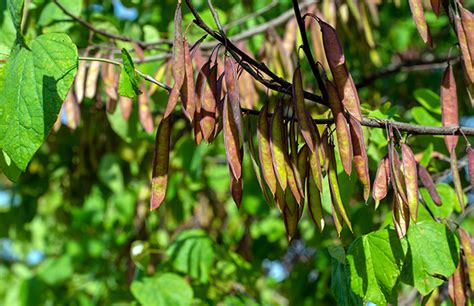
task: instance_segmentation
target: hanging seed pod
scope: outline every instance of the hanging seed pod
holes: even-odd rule
[[[278,182],[282,189],[286,191],[287,183],[286,157],[287,153],[286,154],[287,147],[285,146],[284,129],[284,125],[283,118],[282,109],[281,105],[278,105],[272,117],[271,122],[270,148],[271,148],[273,166],[276,176]]]
[[[283,216],[288,239],[290,242],[294,238],[297,231],[297,227],[299,220],[300,213],[299,212],[299,207],[293,196],[293,194],[287,190],[285,194],[286,204],[283,210]]]
[[[273,166],[273,161],[270,143],[269,131],[270,129],[268,122],[268,104],[266,104],[261,110],[258,118],[257,131],[258,146],[259,158],[261,166],[262,173],[266,183],[270,190],[274,196],[276,191],[277,180]]]
[[[471,186],[474,188],[474,151],[470,145],[471,144],[469,144],[466,150],[467,151],[468,161],[468,169]]]
[[[407,198],[410,214],[412,218],[415,223],[417,222],[418,210],[418,180],[417,175],[416,162],[415,157],[410,147],[406,144],[402,143],[401,147],[402,151],[403,174],[405,182]]]
[[[406,188],[401,169],[402,169],[398,153],[395,148],[392,142],[389,142],[389,147],[390,169],[392,185],[394,190],[394,194],[398,196],[400,204],[404,206],[408,207],[408,202],[405,190]]]
[[[435,13],[438,18],[440,14],[441,4],[441,0],[430,0],[431,6],[432,9],[434,13]]]
[[[466,264],[468,278],[472,289],[472,287],[474,283],[474,242],[468,234],[463,228],[459,228],[459,234],[462,247],[465,260]]]
[[[141,84],[141,89],[142,93],[138,98],[138,102],[139,116],[140,122],[145,131],[150,134],[153,131],[154,127],[153,120],[149,104],[149,100],[147,95],[146,92],[146,87],[144,83]]]
[[[328,93],[329,101],[329,105],[333,114],[333,118],[335,119],[336,133],[338,144],[339,153],[343,167],[346,173],[350,176],[352,169],[352,164],[353,152],[351,138],[344,111],[344,108],[339,98],[336,87],[331,81],[327,80],[326,83],[326,88]]]
[[[387,196],[389,186],[390,170],[389,159],[387,154],[380,162],[378,166],[375,179],[373,183],[372,193],[375,203],[375,209],[377,209],[381,200]]]
[[[325,129],[320,140],[320,151],[321,160],[320,158],[321,169],[323,176],[325,176],[327,172],[328,166],[329,163],[327,157],[326,159],[327,154],[326,153],[329,149],[329,138],[328,129]]]
[[[342,103],[347,110],[356,120],[361,121],[362,119],[358,94],[353,80],[345,64],[345,59],[342,47],[336,31],[332,26],[320,19],[317,19],[320,25],[326,57],[329,65]]]
[[[278,208],[281,213],[283,213],[286,205],[286,201],[285,192],[280,186],[278,183],[276,187],[275,197],[275,201]]]
[[[474,14],[468,10],[463,7],[460,2],[457,2],[459,9],[461,20],[461,22],[466,38],[467,45],[468,47],[471,60],[474,59]],[[471,61],[471,66],[473,65]]]
[[[164,118],[168,117],[176,107],[178,99],[180,96],[180,92],[182,87],[184,83],[185,75],[184,50],[184,40],[182,32],[182,20],[181,3],[179,2],[176,9],[174,19],[174,38],[173,43],[172,66],[172,71],[174,80],[174,84],[170,93],[167,106],[164,114]]]
[[[368,163],[368,159],[365,145],[363,131],[360,122],[351,117],[350,116],[349,123],[350,131],[352,143],[354,159],[355,170],[358,177],[364,187],[364,198],[367,203],[370,193],[370,179]]]
[[[442,204],[441,199],[436,189],[432,178],[427,169],[421,165],[418,164],[418,175],[423,185],[428,191],[429,193],[431,198],[435,204],[439,206]]]
[[[240,155],[241,149],[239,137],[239,132],[238,132],[236,123],[234,119],[233,111],[229,99],[224,99],[223,116],[223,122],[224,140],[226,152],[227,160],[230,168],[234,176],[235,180],[240,180],[242,175],[242,156]]]
[[[293,85],[292,90],[293,100],[293,104],[296,111],[296,115],[300,129],[302,135],[311,152],[317,152],[318,148],[316,146],[315,139],[315,135],[314,124],[310,119],[307,112],[305,107],[304,96],[304,90],[303,88],[301,71],[298,65],[293,76]]]
[[[80,108],[72,89],[70,89],[63,103],[63,107],[62,110],[65,114],[66,120],[67,118],[66,124],[71,130],[75,130],[78,126],[80,121]]]
[[[454,78],[452,66],[448,64],[443,77],[441,89],[440,93],[442,113],[442,123],[444,127],[451,127],[459,125],[458,112],[458,101],[456,89],[456,84]],[[445,135],[444,140],[449,153],[456,147],[458,140],[458,136],[454,135]]]
[[[118,98],[117,89],[118,75],[115,71],[115,69],[114,65],[106,63],[102,63],[101,66],[101,74],[103,82],[104,89],[107,96],[109,98],[116,101]]]
[[[74,91],[76,95],[77,103],[80,105],[84,98],[85,88],[87,69],[87,62],[85,61],[79,61],[78,63],[78,67],[74,83]],[[83,55],[85,57],[89,56],[89,51],[87,48]]]
[[[226,56],[224,64],[225,68],[225,83],[227,91],[228,99],[230,103],[234,120],[239,136],[240,142],[242,142],[243,136],[242,131],[240,99],[239,89],[237,81],[237,77],[236,70],[233,59]],[[219,90],[216,91],[220,92]]]
[[[470,83],[473,84],[474,82],[474,67],[473,60],[474,60],[471,56],[471,52],[469,49],[468,40],[468,36],[463,27],[461,19],[457,16],[455,16],[455,25],[462,56],[464,70],[467,77]]]
[[[122,115],[123,118],[127,121],[128,121],[132,112],[133,108],[133,100],[127,97],[121,96],[119,98],[120,108]],[[111,108],[113,107],[111,106],[110,105],[107,111],[110,112],[112,112]]]
[[[448,283],[448,293],[451,300],[455,306],[462,306],[466,305],[466,293],[465,295],[466,287],[464,273],[464,269],[463,256],[460,256],[459,264],[454,274],[449,278]]]
[[[206,81],[204,87],[203,97],[201,100],[201,118],[200,122],[202,134],[204,139],[209,143],[213,140],[214,133],[216,122],[216,110],[217,102],[219,98],[217,94],[217,65],[213,65],[209,70],[201,70],[205,73]],[[227,98],[230,99],[229,95]]]
[[[195,109],[195,92],[194,79],[192,59],[190,54],[189,45],[188,41],[185,39],[183,44],[184,54],[184,61],[185,79],[182,86],[181,91],[181,97],[183,106],[182,107],[183,112],[188,119],[192,122],[194,117]]]
[[[312,220],[321,233],[323,230],[325,225],[325,221],[323,215],[323,211],[320,192],[317,188],[312,172],[308,170],[309,174],[307,185],[308,209]]]
[[[240,209],[242,200],[243,190],[243,180],[241,179],[237,179],[234,177],[231,169],[229,169],[230,173],[230,192],[234,201],[237,206],[238,209]]]
[[[304,191],[303,182],[299,171],[298,164],[298,146],[296,126],[296,122],[292,119],[289,124],[290,124],[289,138],[290,148],[290,155],[289,164],[291,165],[294,176],[299,193],[301,196],[301,198],[304,198]],[[304,201],[299,201],[298,204],[304,204]],[[300,208],[300,212],[304,211]]]
[[[304,189],[309,172],[308,169],[309,169],[309,165],[308,161],[310,152],[309,149],[305,143],[300,149],[297,156],[297,170],[303,189],[304,191]]]
[[[464,195],[460,177],[458,167],[456,154],[454,148],[452,149],[450,156],[451,170],[455,189],[461,211],[464,211],[464,205],[465,207],[464,199]]]
[[[156,136],[152,170],[152,184],[151,193],[150,210],[154,210],[160,206],[164,200],[166,196],[168,177],[169,158],[170,150],[170,138],[171,126],[169,118],[163,118],[159,125]]]
[[[410,214],[408,206],[404,204],[402,198],[400,197],[400,193],[395,193],[393,199],[393,207],[392,211],[394,224],[397,234],[400,239],[404,237],[408,230],[410,219]]]
[[[334,146],[330,143],[330,147],[327,153],[328,154],[327,158],[329,159],[328,175],[331,194],[332,204],[340,215],[351,231],[352,233],[352,226],[349,218],[344,207],[340,193],[339,184],[337,174],[336,161],[334,155]]]
[[[92,61],[94,62],[91,62],[87,71],[87,77],[85,83],[85,92],[84,96],[89,99],[93,99],[96,95],[97,89],[97,84],[100,71],[101,63],[97,61]],[[98,53],[97,56],[100,57],[100,53]]]
[[[418,31],[423,41],[431,47],[432,47],[432,40],[429,28],[426,22],[425,16],[424,15],[423,4],[423,0],[409,0],[409,3],[412,14]]]

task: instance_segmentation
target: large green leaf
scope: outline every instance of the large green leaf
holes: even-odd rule
[[[427,295],[435,288],[440,285],[455,272],[459,259],[459,248],[454,234],[443,224],[431,221],[425,221],[411,225],[407,233],[408,247],[406,262],[402,274],[402,281],[417,288],[422,295]]]
[[[131,292],[140,303],[145,306],[151,305],[172,306],[183,306],[191,304],[193,297],[193,290],[183,278],[173,273],[166,273],[162,274],[158,273],[155,277],[148,278],[144,278],[138,281],[134,281],[131,286]]]
[[[397,298],[397,293],[399,278],[403,265],[407,247],[405,239],[399,240],[396,233],[393,229],[382,229],[363,236],[355,240],[351,245],[348,251],[347,258],[350,272],[351,286],[352,290],[364,300],[383,305],[390,303],[396,304]]]
[[[8,177],[11,181],[16,182],[21,174],[21,172],[15,164],[7,154],[0,149],[0,168],[4,175]]]
[[[0,103],[0,146],[20,169],[24,171],[34,154],[39,148],[51,130],[59,112],[63,101],[72,84],[77,68],[78,55],[76,47],[68,36],[63,34],[46,34],[38,37],[30,43],[30,49],[17,46],[13,51],[6,65],[4,85],[2,95],[2,103]]]
[[[332,264],[331,286],[331,290],[337,302],[337,305],[351,305],[355,306],[359,305],[363,305],[363,302],[359,296],[355,295],[351,289],[350,278],[350,274],[348,265],[341,262],[334,258],[333,257]]]
[[[441,115],[440,97],[434,92],[430,90],[425,88],[423,88],[415,90],[414,95],[416,100],[427,110],[435,114]]]
[[[74,24],[74,20],[63,12],[54,2],[49,2],[44,8],[41,13],[37,24],[43,27],[43,33],[48,32],[65,32],[71,28]],[[82,11],[83,1],[71,0],[58,0],[58,2],[68,10],[72,14],[76,16],[80,16]]]
[[[120,75],[119,82],[119,95],[131,98],[134,98],[140,94],[137,77],[132,59],[130,55],[126,49],[122,49],[122,57],[123,63]]]
[[[187,274],[203,283],[208,283],[210,271],[214,261],[214,251],[212,241],[204,231],[199,229],[183,231],[176,237],[168,249],[167,253],[171,261],[173,266],[176,270]]]

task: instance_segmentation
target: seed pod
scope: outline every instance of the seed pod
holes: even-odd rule
[[[303,182],[298,167],[298,144],[297,137],[296,124],[294,120],[291,120],[289,124],[290,124],[289,138],[290,146],[290,156],[289,163],[292,167],[292,171],[294,174],[294,178],[296,182],[297,188],[302,199],[304,197],[304,191]],[[298,201],[298,204],[304,204],[304,201]],[[301,213],[304,209],[299,209]],[[295,196],[296,200],[299,197]]]
[[[417,222],[418,208],[418,182],[416,164],[415,156],[410,148],[406,143],[402,143],[402,154],[403,174],[405,182],[406,188],[407,199],[411,217],[415,223]]]
[[[458,102],[456,88],[456,84],[454,78],[452,66],[449,63],[444,74],[440,93],[442,112],[442,122],[443,126],[448,127],[459,126],[458,111]],[[445,135],[444,140],[449,153],[456,147],[458,140],[458,136],[454,135]]]
[[[101,73],[104,86],[105,94],[106,92],[107,97],[113,100],[118,100],[117,90],[118,74],[116,74],[114,65],[106,63],[102,63],[101,66]]]
[[[398,153],[395,148],[392,142],[389,142],[389,151],[390,167],[391,179],[394,192],[401,206],[402,205],[408,207],[408,202],[405,190],[406,190],[405,182],[403,178],[402,170],[400,161]]]
[[[320,149],[321,153],[320,154],[321,158],[320,160],[321,168],[323,176],[325,176],[327,172],[328,166],[328,159],[326,158],[327,154],[326,153],[329,149],[329,138],[328,129],[325,129],[320,140]]]
[[[144,83],[142,83],[141,88],[142,93],[138,98],[139,116],[140,122],[142,126],[147,133],[152,133],[152,132],[154,128],[153,120],[149,105],[149,101],[148,97],[146,93],[146,87]]]
[[[448,294],[452,301],[455,306],[462,306],[466,305],[466,293],[465,295],[466,287],[464,273],[464,269],[463,256],[460,256],[460,259],[458,265],[454,274],[449,278],[448,283]]]
[[[247,141],[249,154],[254,172],[265,199],[270,206],[272,202],[267,190],[267,189],[264,184],[261,169],[259,164],[257,160],[257,156],[254,145],[251,127],[250,124],[250,120],[246,120],[248,121],[246,132],[247,130]]]
[[[275,201],[278,208],[281,213],[283,213],[286,205],[286,201],[285,192],[280,186],[278,183],[276,187],[275,197]]]
[[[432,40],[429,28],[427,24],[425,19],[422,0],[409,0],[409,3],[412,14],[418,31],[423,41],[431,47],[432,47]]]
[[[283,210],[283,214],[285,226],[287,233],[288,240],[291,241],[294,237],[296,233],[300,215],[299,211],[299,207],[296,202],[294,198],[292,193],[287,190],[285,194],[286,204]]]
[[[461,211],[464,211],[464,205],[465,207],[464,200],[464,195],[460,177],[459,174],[456,154],[454,149],[452,149],[450,157],[451,169],[453,180],[454,185],[456,193],[459,203]]]
[[[309,149],[306,144],[301,147],[301,148],[298,153],[297,158],[297,170],[303,189],[303,191],[305,186],[307,177],[310,171],[308,171],[309,167],[308,161],[309,155]]]
[[[374,182],[373,181],[372,195],[375,201],[375,209],[377,209],[381,200],[387,196],[389,185],[390,170],[388,154],[384,157],[379,163]]]
[[[169,118],[163,118],[159,125],[156,136],[152,170],[152,182],[150,206],[150,210],[153,210],[159,207],[164,200],[166,195],[168,176],[170,145],[170,137],[171,127]]]
[[[351,117],[350,116],[349,123],[350,131],[353,149],[354,162],[356,173],[359,179],[364,187],[364,198],[367,203],[370,193],[370,178],[369,171],[367,154],[364,139],[363,131],[360,122]]]
[[[320,192],[317,188],[312,172],[308,170],[309,174],[307,186],[308,208],[312,220],[321,233],[323,230],[325,225],[325,221],[323,216],[323,212]]]
[[[240,180],[242,175],[242,156],[240,155],[241,151],[239,136],[239,133],[237,129],[236,123],[234,120],[233,111],[229,99],[224,99],[223,116],[223,122],[224,140],[226,152],[227,160],[230,168],[234,176],[235,180]]]
[[[404,237],[408,230],[410,219],[410,214],[408,206],[404,204],[402,198],[400,197],[400,193],[395,192],[393,199],[393,207],[392,211],[394,224],[397,234],[400,239]]]
[[[261,110],[258,118],[257,131],[258,146],[259,158],[261,166],[262,173],[266,183],[270,190],[274,196],[276,191],[277,180],[273,166],[272,155],[270,143],[268,117],[268,104],[266,104]]]
[[[345,64],[345,59],[342,47],[336,31],[332,26],[320,19],[318,19],[322,34],[326,57],[329,65],[340,97],[344,106],[353,117],[359,121],[363,120],[362,119],[360,107],[360,102],[354,82]]]
[[[431,6],[433,11],[436,15],[437,16],[439,17],[440,13],[441,5],[441,0],[430,0]]]
[[[461,23],[465,34],[466,36],[466,40],[470,55],[471,60],[474,59],[474,14],[468,10],[463,7],[460,2],[457,2],[459,9],[461,19]],[[472,61],[471,64],[472,66]]]
[[[239,89],[237,81],[237,76],[235,67],[233,59],[230,57],[225,57],[225,63],[224,61],[225,71],[225,83],[227,91],[228,99],[231,106],[235,124],[237,129],[239,138],[241,144],[243,137],[242,130],[240,100]]]
[[[311,122],[307,111],[306,111],[304,99],[304,90],[303,88],[301,71],[298,65],[293,76],[293,83],[292,92],[294,109],[296,110],[296,117],[297,117],[301,133],[305,141],[309,148],[313,153],[317,151],[315,140],[315,131],[313,122]]]
[[[468,169],[471,186],[474,188],[474,151],[470,145],[469,144],[467,148],[468,164]],[[474,286],[474,283],[473,284]]]
[[[418,175],[423,185],[428,191],[429,193],[431,198],[435,204],[439,206],[442,204],[441,199],[436,189],[432,178],[427,169],[421,165],[418,164]]]
[[[78,126],[80,121],[80,108],[72,89],[68,92],[62,107],[62,112],[64,112],[66,119],[67,119],[66,124],[71,130],[75,130]]]
[[[87,62],[85,61],[79,61],[75,80],[74,85],[74,92],[75,90],[76,97],[78,104],[81,104],[84,98],[85,85],[87,69]],[[86,48],[85,54],[84,52],[83,56],[87,57],[89,54],[89,52]]]
[[[285,145],[283,116],[282,113],[282,109],[281,105],[278,105],[273,114],[271,121],[271,126],[270,145],[272,156],[273,167],[276,175],[277,180],[282,189],[286,191],[287,183],[287,177],[286,162],[287,148]]]
[[[326,83],[326,88],[328,93],[329,101],[329,105],[333,114],[333,118],[335,119],[336,133],[338,144],[339,153],[343,167],[346,173],[350,176],[352,169],[352,164],[353,152],[351,138],[345,115],[343,106],[340,100],[335,86],[331,81],[327,80]]]
[[[220,98],[217,94],[217,65],[213,65],[209,70],[202,70],[205,74],[207,80],[204,86],[203,98],[201,100],[201,118],[200,122],[202,134],[204,139],[209,143],[212,141],[214,135],[214,131],[216,123],[216,108],[217,102]]]
[[[328,154],[327,158],[329,159],[328,175],[332,201],[333,207],[335,207],[337,211],[341,216],[344,221],[348,226],[352,233],[352,226],[349,218],[344,207],[340,193],[339,184],[337,174],[336,161],[334,155],[334,147],[330,142],[330,147],[327,153]]]
[[[461,243],[463,251],[467,269],[467,273],[469,281],[470,282],[472,288],[472,284],[474,284],[474,244],[473,240],[469,237],[468,233],[462,228],[459,228],[459,231]]]
[[[474,60],[471,56],[471,52],[469,49],[468,40],[468,36],[463,27],[461,19],[457,16],[455,16],[455,20],[456,30],[461,51],[463,63],[464,70],[467,77],[470,83],[473,84],[474,82],[474,69],[473,60]]]
[[[101,63],[97,61],[94,61],[90,63],[89,68],[87,72],[87,77],[85,83],[85,97],[89,99],[93,99],[95,97],[97,90],[97,84],[98,78],[100,71]],[[98,53],[97,56],[100,57],[100,53]]]
[[[133,100],[127,97],[121,96],[119,98],[120,108],[122,115],[123,118],[127,121],[128,121],[132,112],[133,108]],[[111,112],[110,107],[108,111]]]
[[[188,40],[187,42],[186,38],[183,45],[184,53],[184,57],[185,79],[183,85],[181,89],[181,95],[183,107],[182,108],[183,112],[192,123],[195,111],[195,93],[194,78],[192,60],[190,53]]]

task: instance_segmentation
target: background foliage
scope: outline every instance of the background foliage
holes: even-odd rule
[[[265,203],[248,159],[244,159],[244,196],[241,209],[237,210],[228,193],[229,177],[222,140],[196,146],[183,120],[177,121],[173,129],[174,144],[170,162],[171,172],[165,204],[153,213],[148,212],[150,170],[154,137],[141,126],[136,102],[128,121],[124,119],[119,106],[114,113],[105,113],[103,81],[99,79],[99,94],[93,99],[86,98],[80,106],[80,119],[74,127],[63,110],[61,122],[34,156],[25,172],[13,184],[6,177],[18,177],[18,172],[0,175],[0,298],[5,305],[80,305],[115,304],[172,305],[316,305],[355,305],[368,301],[382,305],[388,303],[413,304],[432,291],[448,305],[446,279],[452,275],[458,263],[459,241],[450,230],[459,225],[472,235],[474,223],[471,217],[472,193],[467,191],[468,205],[464,213],[460,213],[449,173],[449,163],[442,136],[418,136],[408,139],[413,151],[421,156],[421,163],[437,176],[437,188],[444,204],[438,208],[430,199],[425,189],[420,192],[432,212],[443,224],[434,223],[426,208],[420,205],[419,222],[399,244],[390,243],[398,239],[392,227],[389,201],[384,200],[376,212],[372,200],[365,205],[358,180],[339,171],[344,201],[348,205],[354,233],[344,230],[339,239],[332,223],[320,234],[305,213],[296,238],[290,245],[279,212]],[[385,66],[402,61],[446,56],[456,40],[445,15],[438,18],[429,10],[425,13],[437,47],[429,51],[419,37],[406,1],[386,1],[379,6],[379,26],[370,18],[369,29],[375,43],[371,44],[366,30],[354,27],[356,17],[348,9],[346,21],[338,19],[338,27],[348,64],[356,83]],[[424,125],[441,125],[439,90],[444,65],[422,70],[402,71],[377,80],[359,91],[363,108],[373,117],[394,119]],[[146,41],[172,37],[175,1],[104,1],[100,2],[61,0],[71,13],[87,20],[96,27]],[[46,33],[66,33],[77,46],[81,55],[88,46],[103,46],[90,51],[110,52],[104,46],[120,49],[134,50],[130,43],[117,41],[113,44],[99,34],[93,36],[82,26],[65,15],[50,1],[28,0],[24,31],[27,41]],[[222,1],[213,1],[223,24],[251,13],[268,4],[263,1]],[[11,52],[16,33],[5,0],[0,0],[0,60],[5,60]],[[382,130],[365,130],[372,175],[386,151],[386,139]],[[273,19],[292,7],[289,0],[281,0],[273,9],[229,30],[229,36]],[[465,92],[458,91],[462,125],[473,126],[472,107]],[[158,88],[151,97],[151,113],[165,109],[167,94]],[[256,56],[266,40],[265,34],[251,36],[245,46]],[[136,65],[144,73],[155,75],[165,61],[155,61]],[[205,1],[192,1],[207,23],[214,24]],[[204,34],[198,27],[190,26],[187,38],[193,43]],[[302,59],[307,89],[313,89],[310,71]],[[183,5],[183,24],[187,25],[194,18]],[[458,146],[459,164],[466,165],[464,149]],[[466,188],[469,180],[464,166],[460,172]],[[145,50],[147,56],[162,54],[162,49]],[[455,72],[458,80],[462,80],[461,67],[457,63]],[[0,84],[3,88],[5,69],[0,67]],[[275,30],[283,37],[286,27],[281,26]],[[474,2],[465,1],[465,7],[474,9]],[[329,202],[327,193],[322,202]]]

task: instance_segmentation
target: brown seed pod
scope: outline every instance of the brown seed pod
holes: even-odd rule
[[[395,193],[393,199],[393,207],[392,211],[394,224],[397,234],[400,239],[404,237],[408,230],[410,219],[410,214],[408,206],[404,204],[402,198],[400,197],[400,193]]]
[[[206,79],[203,87],[201,92],[200,107],[200,121],[201,129],[204,140],[209,143],[212,141],[214,135],[214,131],[216,123],[216,108],[218,99],[217,92],[217,65],[214,65],[207,70],[206,64],[201,71],[203,72]]]
[[[432,40],[429,28],[426,22],[425,15],[424,17],[423,1],[421,0],[409,0],[409,3],[410,7],[413,17],[414,20],[419,33],[423,41],[431,47],[432,47]]]
[[[403,175],[405,182],[407,198],[410,214],[412,218],[415,223],[417,222],[418,211],[418,207],[419,203],[418,200],[418,183],[416,163],[415,157],[410,147],[406,144],[402,143],[401,147],[402,151],[402,155]]]
[[[258,146],[259,158],[261,166],[262,173],[266,183],[270,190],[273,195],[275,195],[277,183],[277,180],[273,166],[273,161],[270,143],[270,138],[269,131],[270,129],[268,121],[268,104],[266,104],[261,110],[258,118],[257,131]]]
[[[336,87],[331,81],[327,80],[326,83],[326,88],[328,93],[329,101],[329,105],[333,114],[333,118],[335,119],[336,133],[338,144],[339,153],[343,167],[346,173],[350,176],[352,169],[352,163],[353,153],[351,137],[347,122],[345,115],[344,108],[339,98]]]
[[[452,66],[449,64],[445,71],[442,82],[440,99],[441,97],[442,118],[442,122],[443,126],[448,127],[459,126],[458,111],[458,101],[456,89],[456,84],[454,78]],[[458,140],[458,135],[445,135],[444,140],[449,153],[456,147]]]
[[[437,16],[439,17],[440,13],[441,5],[441,0],[430,0],[430,3],[433,11],[436,15]]]
[[[164,200],[166,196],[168,177],[169,158],[170,150],[170,135],[171,129],[170,118],[163,118],[159,125],[156,136],[152,169],[152,184],[151,191],[150,210],[154,210],[160,206]]]
[[[367,203],[370,193],[370,177],[369,173],[368,160],[362,127],[359,121],[355,120],[354,118],[350,117],[349,122],[350,131],[352,143],[354,159],[354,164],[357,175],[364,187],[364,198]]]
[[[435,204],[439,206],[442,204],[441,199],[436,189],[432,178],[427,169],[421,165],[418,164],[418,176],[420,179],[423,185],[428,191],[430,195],[431,198]]]
[[[474,242],[471,237],[470,238],[468,234],[463,228],[459,228],[460,239],[466,264],[468,278],[471,285],[474,284]]]
[[[471,186],[474,188],[474,151],[470,145],[469,145],[466,150],[467,151],[468,161],[468,169]]]
[[[464,267],[463,256],[460,256],[460,259],[458,265],[454,274],[449,278],[448,283],[448,293],[451,300],[455,306],[462,306],[466,305],[466,286],[464,274]]]
[[[285,191],[281,188],[279,184],[277,184],[276,188],[275,197],[275,201],[278,208],[281,213],[283,213],[286,205],[286,200]]]
[[[241,179],[237,179],[234,177],[231,169],[229,169],[230,173],[230,192],[234,201],[239,209],[240,209],[242,201],[243,191],[243,180]]]
[[[468,10],[463,7],[460,2],[457,2],[459,9],[461,19],[461,23],[464,30],[464,32],[466,36],[466,40],[470,55],[471,60],[474,59],[474,14]],[[472,61],[471,64],[472,66]]]
[[[81,104],[84,98],[85,86],[87,71],[87,62],[85,61],[79,61],[78,63],[78,67],[74,83],[74,89],[76,96],[76,97],[78,104]],[[83,56],[87,57],[89,54],[89,52],[87,48]]]
[[[147,133],[152,133],[152,132],[154,128],[153,120],[149,104],[149,100],[147,95],[146,92],[146,87],[144,83],[141,84],[141,89],[142,93],[138,98],[138,104],[139,116],[140,122],[142,126]]]
[[[390,170],[389,159],[387,154],[380,162],[378,166],[375,179],[373,183],[372,193],[375,203],[375,209],[377,209],[381,200],[387,196],[389,186]]]
[[[234,176],[235,180],[240,180],[242,175],[242,161],[240,141],[236,123],[234,119],[233,111],[229,99],[224,99],[223,114],[223,122],[224,140],[226,152],[227,160],[230,168]]]
[[[115,71],[115,69],[114,65],[106,63],[102,63],[101,66],[101,74],[103,82],[104,89],[107,96],[109,98],[116,101],[118,98],[117,89],[118,75]]]
[[[282,189],[286,191],[287,183],[287,175],[286,162],[287,148],[285,144],[285,138],[283,117],[281,105],[278,105],[274,112],[271,120],[271,124],[270,145],[272,156],[273,167],[276,175],[277,180]]]
[[[297,231],[297,227],[299,220],[300,216],[299,207],[292,193],[287,190],[285,194],[286,204],[283,210],[283,216],[288,239],[290,242],[294,238]]]
[[[192,123],[195,111],[195,89],[193,69],[192,59],[190,54],[189,43],[185,38],[183,45],[184,53],[184,57],[185,79],[183,85],[181,89],[181,97],[183,106],[182,107],[183,112]]]
[[[225,67],[225,83],[227,91],[228,99],[231,106],[235,124],[238,132],[239,138],[241,144],[243,137],[242,130],[240,101],[239,86],[238,88],[236,69],[234,64],[234,60],[230,57],[225,57],[224,65]]]
[[[325,221],[323,216],[323,212],[320,192],[317,187],[312,173],[311,171],[307,171],[309,172],[308,182],[306,186],[307,190],[308,204],[308,208],[311,218],[320,231],[321,233],[323,230],[325,225]]]
[[[461,211],[464,211],[464,205],[465,207],[464,199],[464,195],[460,177],[458,167],[456,153],[454,149],[451,152],[450,156],[451,170],[454,185]]]
[[[101,63],[97,61],[92,61],[94,62],[91,62],[87,71],[87,77],[85,83],[85,91],[84,96],[89,99],[93,99],[96,95],[98,82],[98,79],[100,72]],[[99,53],[95,56],[100,57],[100,53]]]
[[[473,84],[474,82],[474,70],[473,59],[471,55],[471,52],[469,48],[468,39],[468,35],[463,27],[461,19],[457,16],[455,16],[455,20],[456,30],[461,51],[463,63],[463,67],[466,75],[470,83]]]
[[[322,33],[324,47],[326,56],[342,103],[347,110],[353,117],[359,121],[363,120],[362,119],[360,107],[360,102],[354,82],[345,64],[345,59],[342,47],[336,31],[332,26],[320,19],[318,19]]]

